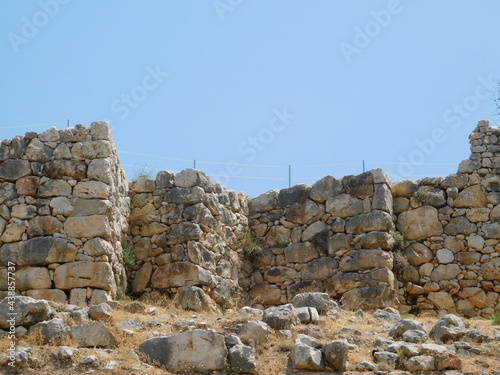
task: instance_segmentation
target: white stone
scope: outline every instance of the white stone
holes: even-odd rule
[[[440,264],[447,264],[453,262],[454,258],[454,256],[453,252],[447,249],[439,249],[436,255],[438,260]]]

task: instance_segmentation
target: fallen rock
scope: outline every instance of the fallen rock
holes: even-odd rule
[[[392,322],[398,322],[402,318],[397,310],[391,309],[392,311],[377,309],[373,314],[374,317],[383,319]]]
[[[187,371],[198,371],[202,372],[223,370],[226,366],[228,351],[225,342],[224,336],[218,333],[205,330],[196,329],[167,336],[157,337],[149,339],[140,344],[139,349],[152,361],[156,361],[159,365],[164,367],[168,371],[176,372]]]
[[[446,343],[450,341],[457,341],[465,335],[467,331],[464,322],[457,316],[452,314],[448,314],[441,318],[431,330],[429,335],[434,341]]]
[[[75,355],[78,350],[79,349],[71,347],[65,346],[60,346],[57,350],[55,354],[58,360],[63,361],[63,360],[67,360],[71,358]]]
[[[123,309],[124,311],[135,314],[135,313],[140,314],[142,314],[146,312],[146,305],[145,305],[141,302],[132,302],[132,303],[125,305]]]
[[[296,341],[293,349],[290,355],[290,359],[295,369],[309,370],[316,371],[324,369],[324,363],[322,353],[322,351],[298,341]]]
[[[255,351],[253,347],[241,344],[237,344],[230,348],[229,353],[229,363],[232,371],[249,374],[256,374]]]
[[[413,372],[422,371],[431,371],[435,369],[435,364],[433,356],[427,356],[423,355],[421,356],[415,356],[410,358],[404,362],[404,366],[406,370]]]
[[[263,311],[259,309],[254,308],[247,306],[241,308],[238,312],[238,317],[242,319],[247,319],[251,317],[263,318]]]
[[[237,331],[238,336],[242,337],[246,337],[253,340],[255,346],[260,346],[267,342],[269,334],[269,325],[262,321],[251,321],[244,324],[239,327]]]
[[[66,327],[65,327],[62,334],[68,335],[72,342],[79,347],[88,347],[86,348],[98,347],[111,348],[116,347],[117,343],[116,339],[111,332],[109,328],[102,324],[97,322],[95,322],[90,324]]]
[[[292,325],[299,324],[299,320],[296,314],[295,307],[291,304],[281,305],[283,306],[271,307],[265,310],[263,316],[263,321],[269,325],[272,328],[276,330],[285,330],[290,329]]]
[[[60,318],[55,318],[48,321],[40,322],[30,327],[29,333],[33,335],[41,337],[42,341],[42,344],[51,343],[49,342],[55,343],[59,341],[62,337],[64,326],[64,321]]]
[[[324,345],[323,351],[325,358],[326,363],[333,369],[336,371],[343,372],[346,368],[348,353],[350,346],[346,340],[336,340],[328,342]]]
[[[0,303],[0,329],[9,329],[11,325],[9,319],[14,318],[14,324],[16,327],[21,326],[27,328],[37,323],[51,319],[55,315],[55,311],[46,300],[38,300],[25,296],[15,295],[17,296],[4,298]]]
[[[185,310],[191,310],[199,312],[204,311],[211,311],[213,312],[218,310],[216,304],[207,293],[206,293],[200,288],[196,286],[187,286],[179,288],[174,300],[175,305]]]
[[[425,333],[425,328],[423,324],[423,323],[414,320],[406,319],[402,319],[392,327],[389,332],[389,336],[390,336],[396,339],[400,339],[406,331],[413,330],[421,331]]]
[[[313,292],[308,293],[300,293],[294,296],[291,302],[293,306],[297,308],[302,307],[314,307],[319,314],[326,314],[329,310],[338,308],[338,304],[334,301],[331,300],[327,293]]]
[[[110,306],[106,303],[101,303],[101,304],[93,306],[91,306],[88,310],[88,314],[90,318],[91,319],[97,321],[107,322],[111,319],[112,315],[112,310]]]

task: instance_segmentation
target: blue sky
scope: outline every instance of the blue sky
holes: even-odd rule
[[[493,126],[500,124],[492,97],[499,77],[499,1],[378,1],[208,0],[109,0],[105,1],[59,0],[20,1],[2,0],[0,16],[0,139],[6,139],[30,131],[43,131],[47,126],[7,128],[17,126],[58,122],[58,128],[81,123],[89,125],[97,119],[111,122],[113,135],[128,178],[157,169],[177,171],[194,165],[233,190],[254,196],[268,190],[288,187],[290,166],[292,183],[311,183],[327,174],[338,176],[361,173],[364,169],[383,168],[393,181],[431,176],[445,176],[456,171],[458,163],[469,156],[468,136],[480,119],[490,119]]]

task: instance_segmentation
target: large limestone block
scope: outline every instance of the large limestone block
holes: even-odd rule
[[[496,239],[500,238],[500,223],[496,222],[495,223],[489,224],[483,224],[482,229],[484,232],[484,237],[487,238],[491,238]]]
[[[392,250],[394,246],[395,242],[394,238],[390,233],[378,231],[374,231],[361,235],[359,238],[359,245],[363,248],[367,249],[368,248],[372,248],[388,250]]]
[[[372,209],[381,210],[387,212],[392,215],[393,211],[393,201],[392,194],[389,188],[386,184],[376,184],[373,199],[372,205]]]
[[[55,315],[55,311],[47,301],[40,300],[36,300],[30,297],[16,295],[13,299],[9,298],[4,298],[0,303],[0,329],[8,330],[12,324],[8,320],[14,317],[14,325],[17,327],[22,326],[27,328],[34,324],[50,319]],[[12,306],[14,310],[11,309]]]
[[[367,249],[363,250],[353,251],[348,256],[341,259],[339,267],[342,272],[363,271],[369,269],[385,268],[392,269],[393,265],[393,260],[392,253],[383,250],[375,249]]]
[[[185,310],[189,310],[201,312],[204,311],[204,312],[217,311],[217,307],[215,303],[206,292],[202,289],[196,286],[188,286],[184,287],[180,287],[177,291],[177,293],[174,298],[174,303],[176,306]]]
[[[329,227],[322,221],[316,221],[310,225],[303,231],[302,236],[302,241],[308,241],[312,239],[315,235],[319,233],[329,229]],[[278,239],[277,243],[288,243],[288,239],[287,238],[283,238],[281,239],[286,239],[286,241],[281,241]],[[282,228],[286,229],[286,233],[290,233],[291,231],[285,228],[280,226],[281,227],[272,227],[275,228]],[[275,237],[277,237],[272,235],[274,233],[269,233],[268,236]]]
[[[306,293],[301,293],[294,296],[291,302],[295,308],[304,307],[315,307],[319,314],[326,314],[329,310],[334,309],[339,306],[336,302],[330,299],[327,293],[313,292]]]
[[[142,293],[147,286],[150,281],[153,269],[153,266],[151,262],[146,262],[137,272],[132,284],[132,293]]]
[[[93,121],[91,124],[90,128],[90,132],[93,140],[111,140],[111,133],[109,125],[109,123],[105,121]]]
[[[282,207],[286,207],[291,205],[297,202],[304,202],[307,198],[309,196],[309,192],[311,188],[305,184],[300,184],[284,189],[280,190],[278,196],[278,205]]]
[[[209,177],[202,171],[193,169],[192,168],[188,168],[181,171],[174,176],[174,182],[176,186],[183,188],[189,188],[195,186],[199,186],[203,188],[208,187],[213,183]]]
[[[410,180],[402,180],[404,181],[395,182],[391,187],[393,195],[394,198],[401,197],[411,197],[418,189],[418,185],[414,182]]]
[[[455,310],[455,304],[451,295],[447,292],[430,292],[428,295],[427,299],[431,302],[433,303],[437,310],[444,310],[450,312],[454,312]]]
[[[51,158],[53,153],[52,149],[35,137],[26,148],[25,153],[26,157],[31,161],[37,162],[41,162],[41,163],[49,161]]]
[[[62,160],[55,160],[44,163],[42,170],[43,176],[48,177],[52,179],[61,179],[65,177],[69,177],[76,180],[81,180],[87,176],[87,166],[84,161]]]
[[[14,244],[4,244],[0,249],[0,265],[7,265],[7,262],[15,262],[18,266],[31,265],[42,265],[54,263],[58,263],[73,262],[75,258],[77,251],[76,247],[66,239],[53,237],[36,237],[29,240]]]
[[[29,226],[27,230],[28,237],[52,236],[56,233],[62,233],[63,225],[56,217],[50,216],[36,216],[35,218],[29,221]]]
[[[52,301],[63,304],[67,302],[67,297],[64,291],[57,289],[35,289],[33,290],[29,290],[26,292],[27,296],[31,297],[35,299],[45,300]]]
[[[28,176],[17,179],[15,186],[17,193],[20,196],[35,196],[40,181],[40,177],[36,176]]]
[[[297,278],[298,273],[295,269],[287,267],[281,266],[274,266],[267,270],[264,274],[264,279],[271,283],[278,283],[293,280]]]
[[[256,303],[267,305],[277,305],[281,303],[281,296],[282,294],[280,288],[274,285],[263,284],[265,285],[256,285],[249,291],[249,295],[252,300]]]
[[[40,184],[37,194],[40,197],[44,198],[48,198],[62,196],[70,196],[72,192],[72,188],[67,181],[59,179],[55,180],[49,180]]]
[[[111,184],[113,176],[113,167],[110,159],[95,159],[90,162],[88,169],[88,178],[96,180],[101,181],[107,184]]]
[[[307,199],[304,203],[298,202],[293,204],[287,211],[285,216],[288,221],[300,224],[308,224],[314,221],[318,217],[321,212],[317,203],[309,199]]]
[[[285,259],[287,263],[306,263],[314,259],[319,257],[318,251],[312,243],[308,242],[302,243],[297,243],[289,245],[284,251],[285,255]]]
[[[189,241],[188,244],[188,252],[187,250],[189,260],[193,263],[198,265],[207,270],[215,274],[216,268],[216,260],[217,254],[210,251],[204,246],[200,243],[195,241]]]
[[[105,158],[109,157],[112,153],[112,146],[110,142],[105,140],[98,140],[96,141],[78,142],[74,144],[72,150],[72,154],[74,158],[80,160],[101,158]]]
[[[392,220],[392,216],[386,212],[378,210],[375,210],[367,214],[364,214],[353,217],[348,220],[346,224],[346,232],[349,234],[364,233],[374,231],[389,231],[393,229],[394,225]]]
[[[77,217],[80,216],[103,215],[108,215],[111,211],[111,204],[109,200],[98,199],[94,199],[74,198],[74,208],[72,212],[69,212],[69,216],[73,216]]]
[[[111,228],[109,222],[108,217],[103,215],[91,215],[93,216],[77,217],[69,217],[64,224],[64,228],[68,236],[68,237],[79,238],[84,238],[101,237],[108,240],[111,236]]]
[[[438,211],[435,207],[425,206],[419,208],[401,213],[398,218],[397,225],[398,230],[400,231],[407,240],[414,240],[419,241],[435,235],[439,235],[444,231],[441,223],[438,218]]]
[[[486,195],[481,185],[475,185],[462,190],[454,200],[454,206],[458,208],[473,208],[486,207],[488,202]]]
[[[394,306],[396,299],[396,293],[394,289],[387,286],[376,286],[372,287],[366,287],[354,289],[344,293],[341,299],[342,308],[353,311],[360,309],[368,309],[372,310],[387,307]]]
[[[492,258],[482,264],[481,269],[481,273],[483,277],[487,280],[500,280],[500,257],[495,257],[497,258]]]
[[[440,265],[432,271],[431,276],[431,280],[437,282],[444,280],[449,280],[456,279],[457,277],[461,272],[461,270],[459,266],[455,264],[448,264],[444,265]]]
[[[363,201],[348,194],[341,194],[326,200],[326,211],[332,215],[338,217],[345,218],[358,215],[363,212]]]
[[[347,193],[361,199],[364,199],[372,196],[374,192],[374,182],[372,173],[369,171],[356,176],[345,176],[342,180],[343,185],[346,192]]]
[[[324,177],[313,184],[309,195],[311,199],[319,203],[323,203],[330,198],[335,196],[341,193],[343,188],[342,182],[329,175]]]
[[[461,339],[465,334],[467,330],[463,321],[457,316],[452,314],[448,314],[441,318],[431,330],[429,335],[435,342],[439,343],[443,342],[444,343],[451,341],[457,341]]]
[[[210,272],[190,262],[176,262],[178,263],[167,264],[156,269],[152,276],[151,283],[154,288],[162,289],[166,289],[174,287],[191,286],[202,286],[204,285],[209,286],[214,284],[213,276]]]
[[[89,181],[84,181],[80,182],[75,186],[73,195],[76,197],[88,199],[108,199],[111,193],[110,186],[105,183],[100,181],[91,180]]]
[[[199,203],[205,201],[207,196],[202,188],[198,186],[196,186],[189,188],[183,188],[175,187],[166,192],[165,197],[165,201],[170,203],[183,204],[194,204]]]
[[[168,336],[157,337],[149,339],[140,344],[139,348],[152,362],[154,361],[167,370],[173,372],[193,371],[210,372],[219,371],[225,369],[227,364],[228,349],[226,347],[224,336],[214,332],[197,329]]]
[[[98,322],[94,322],[89,324],[75,326],[65,327],[62,334],[68,335],[72,342],[79,347],[92,348],[98,347],[111,348],[116,347],[117,343],[116,339],[108,327]]]
[[[11,200],[18,197],[17,196],[16,186],[14,183],[6,182],[2,182],[4,183],[0,183],[0,203],[3,203],[9,200]]]
[[[16,284],[16,289],[22,291],[33,289],[48,289],[52,287],[52,282],[50,277],[48,268],[42,267],[25,267],[17,270],[15,274]]]
[[[85,253],[90,256],[95,257],[106,255],[110,257],[113,254],[114,250],[113,246],[107,241],[101,238],[97,237],[89,240],[85,243],[84,248]]]
[[[304,265],[300,273],[302,280],[323,280],[333,275],[334,270],[338,268],[338,262],[334,258],[330,257],[322,257],[311,261]]]
[[[272,190],[259,195],[249,201],[248,206],[250,213],[263,212],[267,212],[271,210],[276,208],[278,204],[278,198],[279,190]]]
[[[448,224],[445,228],[445,233],[451,236],[455,236],[461,234],[469,235],[477,232],[477,226],[472,223],[465,217],[461,216],[462,217],[458,217],[452,218]]]
[[[77,261],[79,262],[68,263],[61,265],[55,269],[54,276],[54,283],[56,288],[66,290],[77,288],[93,287],[95,288],[107,290],[114,290],[115,284],[112,269],[110,263],[100,262]]]

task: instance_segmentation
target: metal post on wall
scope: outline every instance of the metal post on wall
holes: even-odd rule
[[[291,187],[291,176],[292,170],[291,165],[289,165],[289,187]]]
[[[196,159],[194,159],[193,164],[193,169],[196,169]]]
[[[363,174],[365,171],[365,162],[363,159],[362,163],[363,167]]]

